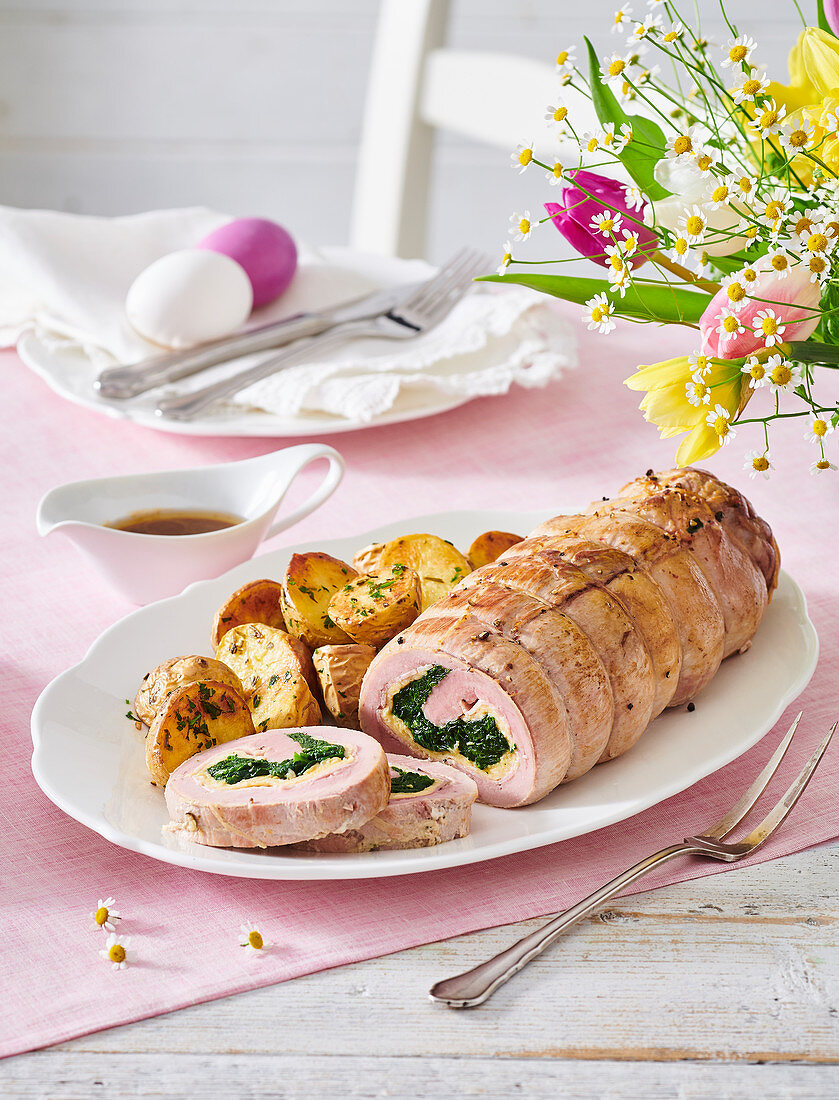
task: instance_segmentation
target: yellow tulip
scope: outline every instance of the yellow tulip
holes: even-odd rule
[[[710,392],[710,404],[692,405],[688,399],[687,388],[696,369],[685,355],[658,363],[641,366],[625,383],[631,390],[646,391],[640,405],[647,421],[656,424],[663,439],[689,432],[678,448],[676,460],[680,465],[703,459],[716,452],[720,446],[717,434],[706,422],[709,410],[718,404],[723,405],[734,418],[752,392],[748,387],[748,378],[741,371],[742,360],[708,359],[711,370],[704,380]]]
[[[767,91],[778,103],[786,106],[788,114],[816,104],[839,88],[839,40],[818,28],[806,27],[801,33],[788,58],[790,85],[771,82]]]

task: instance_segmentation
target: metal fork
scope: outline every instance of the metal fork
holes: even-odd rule
[[[356,337],[381,337],[399,340],[413,338],[433,328],[445,318],[470,287],[476,275],[486,270],[489,261],[484,255],[470,249],[463,249],[448,261],[435,276],[419,287],[402,302],[373,318],[336,325],[327,332],[296,342],[286,350],[244,371],[186,394],[160,399],[154,412],[161,418],[189,420],[209,406],[297,362],[304,361],[314,352],[320,353]]]
[[[786,753],[801,718],[801,712],[761,773],[739,800],[719,821],[704,832],[648,856],[551,921],[487,961],[468,971],[435,984],[429,992],[431,1000],[453,1008],[474,1007],[486,1001],[492,993],[532,961],[567,929],[592,913],[604,902],[618,894],[630,884],[664,863],[680,855],[696,855],[733,863],[755,852],[783,822],[801,796],[831,740],[836,727],[835,723],[783,797],[758,826],[738,842],[724,842],[726,838],[748,814],[771,780]]]

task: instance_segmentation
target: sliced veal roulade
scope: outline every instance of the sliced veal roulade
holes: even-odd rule
[[[471,808],[479,793],[475,782],[460,771],[443,763],[392,754],[388,754],[391,778],[391,795],[387,806],[366,824],[294,846],[302,850],[326,853],[341,853],[420,848],[438,844],[468,835],[471,822]]]
[[[190,840],[216,847],[263,847],[286,845],[361,826],[386,807],[390,790],[390,772],[381,744],[362,733],[321,726],[297,730],[273,730],[219,745],[193,756],[173,772],[166,785],[165,796],[172,823],[166,829],[184,833]]]

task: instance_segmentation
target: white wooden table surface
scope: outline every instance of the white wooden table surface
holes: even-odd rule
[[[270,1097],[560,1097],[641,1100],[668,1098],[837,1100],[839,1083],[839,842],[794,856],[627,898],[575,929],[479,1009],[455,1012],[429,1003],[425,994],[434,981],[475,964],[542,922],[529,921],[326,972],[93,1035],[0,1063],[0,1095],[7,1100],[70,1100],[210,1096],[219,1100]]]

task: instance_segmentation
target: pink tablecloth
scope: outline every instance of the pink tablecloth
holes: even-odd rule
[[[4,806],[0,851],[2,930],[0,1053],[10,1054],[216,997],[473,930],[562,909],[638,857],[705,824],[759,768],[790,719],[745,758],[669,802],[597,834],[514,857],[434,874],[352,883],[280,883],[227,879],[176,868],[115,848],[50,805],[30,776],[29,712],[37,695],[52,676],[79,659],[100,631],[128,610],[63,539],[37,540],[32,522],[39,495],[59,482],[91,476],[248,457],[274,448],[275,441],[202,439],[171,436],[106,419],[54,397],[11,353],[2,357],[6,413],[0,447],[5,492],[2,519],[4,682],[2,701]],[[672,465],[673,444],[660,441],[636,411],[636,397],[619,384],[638,359],[663,358],[679,347],[676,334],[630,328],[606,338],[584,337],[579,369],[545,391],[516,391],[506,398],[482,399],[432,420],[338,436],[330,440],[347,458],[348,475],[331,502],[283,538],[297,542],[350,533],[419,512],[468,507],[534,508],[601,496],[646,468]],[[819,669],[804,698],[806,733],[787,771],[796,769],[839,709],[836,547],[839,543],[838,476],[808,477],[809,450],[798,422],[778,439],[774,480],[749,483],[742,469],[744,438],[708,463],[721,476],[743,486],[776,531],[786,566],[805,590],[823,646]],[[839,753],[834,749],[782,833],[758,857],[767,860],[836,836]],[[97,955],[104,937],[91,928],[89,913],[105,894],[115,895],[124,918],[120,931],[131,938],[129,968],[115,972]],[[275,945],[264,957],[252,958],[238,946],[239,925],[253,919]],[[656,880],[660,884],[726,869],[687,860]]]

